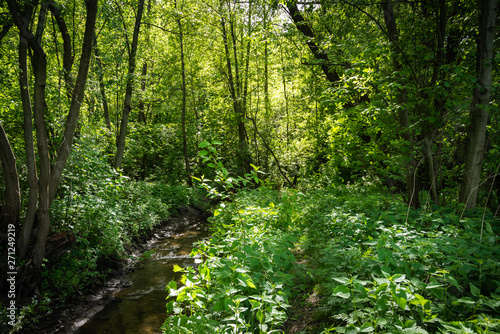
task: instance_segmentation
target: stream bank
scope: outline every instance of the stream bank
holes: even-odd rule
[[[35,326],[23,329],[23,333],[43,334],[56,333],[79,333],[81,327],[110,305],[122,303],[124,298],[119,293],[132,287],[131,275],[140,270],[143,262],[147,261],[149,256],[154,257],[155,253],[150,251],[162,240],[175,239],[176,235],[181,235],[187,231],[196,230],[204,231],[205,235],[208,235],[208,225],[206,221],[210,213],[193,207],[187,207],[179,210],[179,215],[169,219],[152,231],[147,239],[138,240],[133,250],[129,250],[129,254],[120,265],[118,269],[113,269],[111,274],[104,284],[92,293],[83,296],[77,300],[66,304],[44,319]],[[188,258],[189,252],[184,248],[182,255]]]

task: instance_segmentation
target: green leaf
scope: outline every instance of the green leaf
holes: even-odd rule
[[[200,143],[198,147],[199,148],[203,148],[211,145],[210,144],[208,141],[204,141]]]
[[[225,309],[224,299],[219,299],[215,304],[213,307],[213,311],[220,312],[220,311],[224,311]]]
[[[350,291],[348,287],[344,285],[339,285],[341,286],[337,286],[333,292],[333,295],[340,297],[345,299],[350,297]]]
[[[197,154],[201,157],[205,157],[208,153],[208,152],[207,150],[203,150],[201,151]]]
[[[407,302],[407,296],[405,291],[400,290],[396,292],[395,296],[395,300],[402,310],[405,310]]]
[[[253,282],[251,278],[247,278],[249,279],[245,279],[247,280],[245,281],[248,286],[254,289],[256,289],[256,287]]]
[[[375,330],[371,323],[364,323],[360,328],[360,332],[363,333],[371,333]]]
[[[476,287],[476,286],[471,283],[469,283],[470,285],[470,291],[473,296],[479,297],[480,295],[480,289]]]
[[[183,268],[175,264],[174,263],[173,270],[175,272],[179,272],[183,271]]]
[[[212,145],[222,145],[222,142],[217,140],[213,140],[212,143]]]
[[[346,277],[341,277],[337,278],[334,278],[332,279],[344,285],[345,283],[346,285],[349,281],[350,280]],[[275,204],[271,203],[272,207],[274,207],[274,205]]]
[[[489,233],[493,234],[493,231],[491,225],[487,222],[485,223],[486,229]]]
[[[265,318],[265,315],[262,309],[260,309],[256,312],[256,316],[257,320],[261,323],[263,323]]]
[[[444,285],[434,281],[435,282],[430,282],[427,286],[426,288],[427,290],[443,287]]]
[[[471,305],[476,303],[475,302],[475,301],[468,297],[464,297],[462,298],[461,298],[453,302],[453,304],[458,304],[458,303]]]

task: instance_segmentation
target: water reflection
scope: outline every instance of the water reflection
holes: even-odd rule
[[[130,287],[117,293],[117,302],[108,305],[91,320],[81,327],[77,332],[81,334],[99,334],[103,333],[116,334],[137,334],[160,333],[159,329],[165,318],[165,300],[168,295],[165,291],[165,286],[173,279],[179,279],[181,275],[172,271],[175,264],[182,267],[191,266],[198,262],[189,257],[194,242],[198,241],[209,235],[205,224],[199,224],[196,228],[163,240],[157,241],[152,248],[154,252],[151,257],[142,261],[138,269],[129,275],[129,280],[133,283]]]

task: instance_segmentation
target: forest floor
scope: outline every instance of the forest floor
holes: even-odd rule
[[[151,248],[155,241],[167,238],[173,235],[181,233],[201,221],[206,221],[209,213],[198,208],[194,207],[185,207],[178,210],[178,215],[169,219],[164,221],[148,234],[138,239],[134,240],[134,244],[130,246],[122,262],[113,269],[103,285],[95,287],[95,289],[74,299],[63,305],[51,305],[52,313],[33,325],[22,329],[22,333],[29,334],[75,333],[78,329],[110,303],[117,302],[116,296],[119,291],[130,286],[130,282],[127,278],[127,274],[134,270],[137,263],[141,260],[141,256]]]

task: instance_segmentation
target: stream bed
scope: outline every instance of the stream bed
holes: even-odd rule
[[[111,302],[106,305],[89,320],[74,332],[81,334],[96,334],[105,333],[114,334],[139,333],[143,334],[154,333],[159,333],[166,315],[165,307],[168,294],[165,290],[166,285],[173,279],[179,279],[182,274],[173,272],[173,266],[178,265],[182,267],[194,266],[197,259],[189,257],[194,243],[208,236],[208,228],[206,223],[201,222],[191,226],[186,230],[162,239],[155,240],[149,245],[149,249],[137,264],[135,270],[128,274],[126,278],[129,282],[130,286],[114,293]]]

